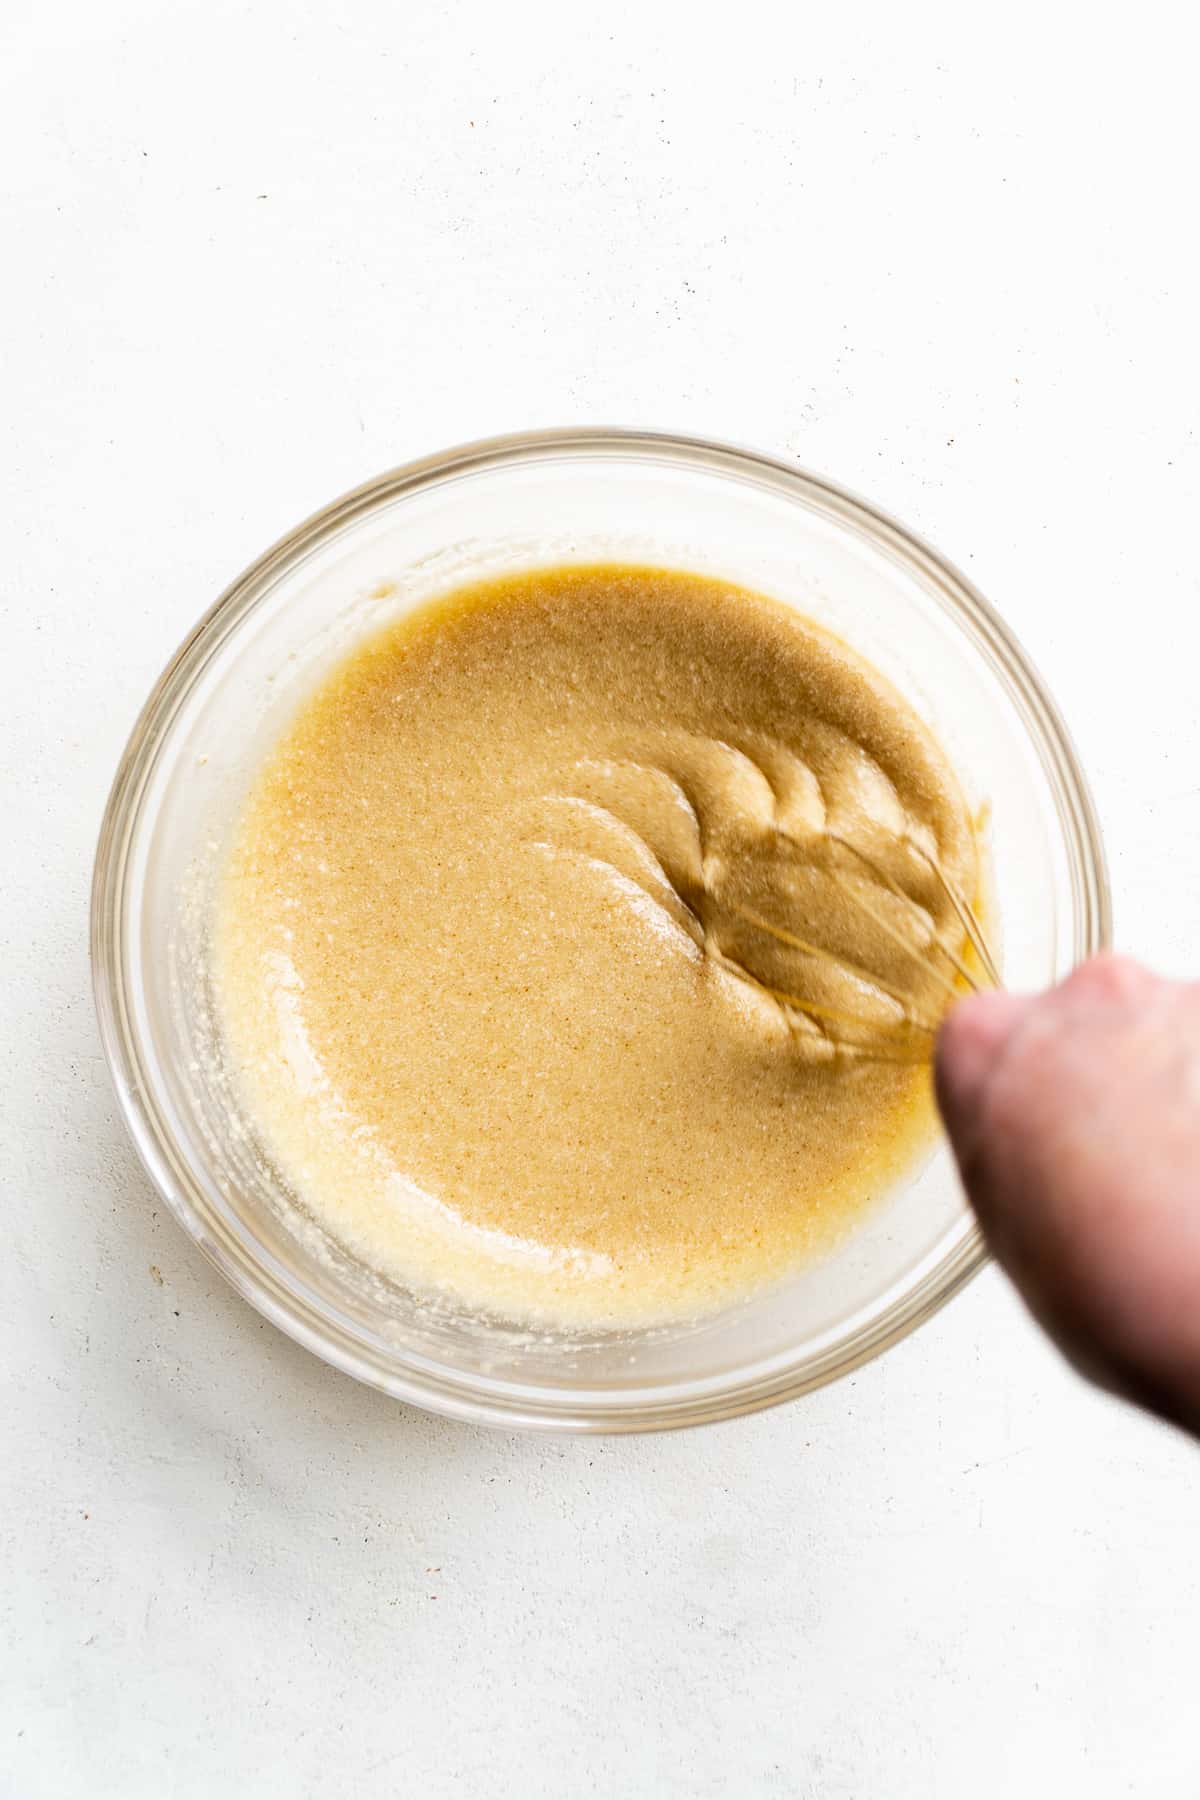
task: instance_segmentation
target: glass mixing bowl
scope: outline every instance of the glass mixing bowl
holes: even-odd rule
[[[522,1330],[433,1307],[357,1265],[303,1210],[219,1075],[219,1042],[205,970],[210,896],[238,806],[263,755],[300,702],[356,638],[467,577],[568,560],[643,560],[700,570],[771,593],[835,630],[883,670],[940,737],[974,806],[984,809],[1005,982],[1018,989],[1047,985],[1109,940],[1109,900],[1101,841],[1083,775],[1053,703],[1005,626],[959,572],[896,523],[824,481],[743,449],[646,433],[567,430],[500,439],[455,450],[378,478],[301,525],[232,584],[168,665],[138,720],[116,776],[100,835],[92,899],[92,961],[101,1032],[125,1119],[151,1177],[186,1230],[241,1294],[286,1332],[334,1365],[404,1400],[473,1422],[597,1432],[662,1428],[719,1419],[776,1403],[847,1372],[909,1331],[966,1282],[986,1255],[944,1144],[870,1212],[836,1251],[762,1294],[686,1326],[574,1336]]]

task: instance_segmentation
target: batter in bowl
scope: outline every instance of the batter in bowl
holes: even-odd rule
[[[922,1049],[952,991],[953,957],[966,951],[952,893],[975,900],[979,881],[973,823],[945,754],[899,695],[848,647],[778,602],[723,582],[670,569],[609,565],[547,568],[463,588],[365,642],[307,702],[256,778],[240,818],[218,900],[214,968],[226,1048],[246,1111],[303,1206],[358,1258],[401,1283],[501,1317],[560,1327],[646,1324],[698,1314],[741,1297],[831,1245],[909,1165],[932,1135],[933,1105]]]

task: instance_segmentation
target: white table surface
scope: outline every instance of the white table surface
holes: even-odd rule
[[[0,1163],[3,1167],[0,1794],[203,1800],[216,1796],[822,1797],[1194,1796],[1200,1787],[1200,1457],[1188,1442],[1085,1390],[1044,1343],[994,1270],[911,1340],[848,1382],[761,1417],[663,1440],[547,1441],[470,1431],[402,1408],[323,1367],[227,1292],[151,1191],[117,1122],[90,1008],[84,928],[91,850],[110,775],[142,696],[177,642],[230,576],[302,515],[380,469],[460,440],[538,423],[654,424],[754,443],[869,494],[956,557],[1003,610],[1058,694],[1093,779],[1111,854],[1120,941],[1170,970],[1195,970],[1200,911],[1200,572],[1194,65],[1173,7],[995,9],[628,5],[281,0],[6,0],[0,102],[5,268],[0,284],[0,579],[4,876],[0,891]]]

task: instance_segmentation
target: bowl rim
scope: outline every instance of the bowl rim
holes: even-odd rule
[[[777,1405],[851,1372],[911,1332],[956,1294],[989,1259],[981,1231],[972,1220],[954,1246],[827,1347],[799,1352],[783,1368],[737,1370],[682,1392],[611,1393],[603,1402],[591,1390],[516,1389],[443,1370],[396,1347],[387,1359],[327,1313],[282,1266],[270,1268],[212,1208],[154,1100],[143,1062],[124,947],[131,859],[149,783],[172,724],[207,664],[285,572],[319,543],[381,506],[454,477],[517,463],[585,456],[642,454],[711,471],[748,476],[822,512],[913,568],[1000,678],[1036,752],[1053,794],[1070,867],[1078,960],[1111,942],[1111,894],[1097,813],[1069,733],[1036,669],[998,613],[961,571],[892,516],[834,483],[768,454],[721,441],[647,429],[564,426],[476,440],[399,466],[359,485],[302,521],[244,569],[202,616],[165,666],[137,717],[117,767],[102,819],[94,862],[90,916],[92,986],[102,1045],[125,1125],[150,1179],[182,1227],[236,1291],[282,1331],[335,1367],[404,1401],[468,1423],[579,1433],[626,1433],[713,1422]]]

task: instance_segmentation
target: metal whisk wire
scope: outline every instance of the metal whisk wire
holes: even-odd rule
[[[850,958],[818,944],[740,902],[730,908],[735,916],[783,946],[864,980],[902,1010],[895,1021],[873,1022],[757,978],[738,962],[718,952],[717,960],[727,971],[771,996],[788,1015],[801,1015],[813,1022],[838,1056],[914,1067],[928,1063],[939,1024],[914,1012],[912,995],[876,974],[865,971]],[[919,945],[894,926],[856,885],[831,868],[827,872],[841,893],[867,917],[877,929],[908,956],[920,961],[925,974],[932,977],[950,999],[959,996],[965,988],[977,992],[984,986],[1002,987],[998,966],[978,917],[947,877],[938,859],[907,835],[900,841],[924,862],[943,891],[985,978],[981,981],[962,956],[934,931]],[[874,857],[839,834],[829,832],[825,838],[865,867],[877,883],[913,910],[925,911]],[[832,1037],[829,1026],[856,1033],[872,1032],[873,1041],[863,1042],[852,1036]],[[954,971],[953,977],[930,960],[935,952],[944,957]]]

